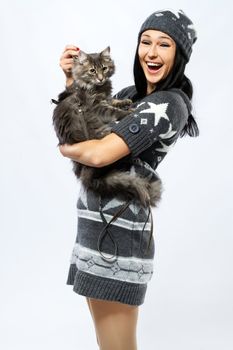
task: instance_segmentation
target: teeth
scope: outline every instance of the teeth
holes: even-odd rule
[[[154,66],[158,67],[162,65],[162,64],[155,63],[151,62],[147,62],[147,65],[150,66]]]

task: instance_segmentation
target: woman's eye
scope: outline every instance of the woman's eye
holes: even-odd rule
[[[93,68],[92,68],[88,71],[91,73],[96,73],[96,70]]]
[[[144,40],[140,42],[145,45],[149,45],[151,43],[149,42]]]
[[[170,47],[170,45],[166,43],[161,43],[161,46],[164,47]]]

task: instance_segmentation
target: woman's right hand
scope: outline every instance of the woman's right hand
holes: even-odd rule
[[[60,66],[62,69],[66,77],[66,85],[67,87],[71,85],[73,82],[72,74],[73,60],[73,56],[77,56],[79,49],[79,48],[73,45],[67,45],[64,50],[60,58]]]

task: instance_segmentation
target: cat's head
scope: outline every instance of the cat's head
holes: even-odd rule
[[[100,86],[104,84],[113,74],[115,70],[115,66],[113,61],[110,56],[110,47],[108,47],[99,53],[88,54],[81,50],[79,51],[78,55],[74,57],[74,63],[72,71],[73,77],[74,79],[80,87],[91,88],[94,86]]]

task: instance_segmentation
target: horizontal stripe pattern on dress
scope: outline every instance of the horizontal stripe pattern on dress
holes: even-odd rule
[[[114,221],[111,225],[135,231],[142,231],[144,228],[144,231],[150,231],[151,229],[151,223],[149,222],[145,224],[144,222],[138,222],[130,220],[123,219],[119,217]],[[99,222],[103,222],[99,212],[95,211],[91,211],[84,209],[78,209],[78,217],[80,218],[89,219],[93,221]],[[108,223],[111,220],[113,216],[108,214],[104,213],[105,218]]]
[[[152,277],[153,271],[153,259],[142,259],[134,257],[127,257],[115,256],[114,259],[111,259],[111,255],[104,253],[105,259],[98,251],[85,247],[78,243],[76,243],[74,247],[71,259],[71,264],[76,264],[77,269],[84,272],[98,276],[112,279],[134,283],[144,284],[148,282]]]

